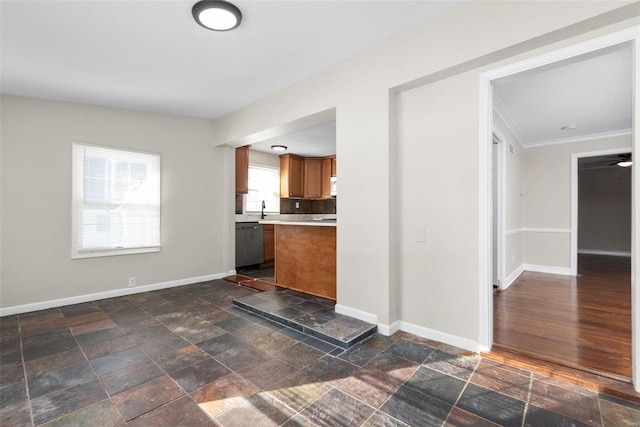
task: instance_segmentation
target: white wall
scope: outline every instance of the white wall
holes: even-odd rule
[[[269,166],[279,168],[280,166],[280,159],[278,155],[263,152],[250,149],[249,152],[249,163],[258,165]]]
[[[578,199],[578,252],[582,251],[610,253],[621,252],[630,255],[631,247],[631,180],[632,168],[624,168],[617,166],[611,167],[579,170]]]
[[[523,243],[525,264],[569,269],[571,262],[570,250],[571,236],[571,155],[575,153],[603,150],[613,148],[631,148],[631,135],[615,137],[579,141],[569,143],[527,148],[524,154],[524,236]]]
[[[226,246],[233,226],[231,197],[227,194],[232,185],[232,149],[211,147],[212,121],[150,113],[146,113],[2,95],[1,102],[2,242],[1,307],[5,308],[82,295],[126,289],[128,277],[135,276],[139,286],[223,273],[233,269],[233,251]],[[71,260],[71,148],[74,141],[159,153],[161,157],[162,191],[161,252],[155,253]]]
[[[504,157],[503,190],[504,204],[504,259],[502,288],[507,287],[516,279],[523,263],[523,168],[524,150],[517,138],[501,117],[494,109],[493,122],[494,128],[499,131],[504,140]],[[509,151],[510,144],[513,148],[513,156]]]
[[[337,155],[340,159],[340,205],[337,248],[338,304],[361,318],[377,320],[383,332],[399,326],[411,331],[474,349],[479,338],[478,317],[479,246],[478,239],[478,84],[480,67],[516,60],[631,25],[630,21],[615,23],[638,14],[615,13],[575,26],[570,25],[627,4],[610,2],[468,2],[453,10],[450,14],[390,40],[360,55],[216,121],[217,143],[239,145],[260,131],[280,127],[320,111],[336,108]],[[443,166],[453,155],[461,167],[449,168],[436,177],[430,168],[443,172]],[[415,241],[416,226],[426,228],[427,243],[420,245]],[[396,95],[398,104],[397,143],[395,139]],[[413,121],[426,121],[434,125],[430,130]],[[588,34],[583,34],[605,25],[613,26]],[[424,112],[417,116],[413,109]]]

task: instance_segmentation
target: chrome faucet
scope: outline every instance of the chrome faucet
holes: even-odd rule
[[[265,202],[263,199],[262,204],[261,219],[264,219],[265,217],[265,215],[264,210],[266,206],[265,207]]]

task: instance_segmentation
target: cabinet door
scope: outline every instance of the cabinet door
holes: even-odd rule
[[[304,158],[304,198],[321,198],[323,194],[322,182],[323,176],[323,159],[311,158]]]
[[[331,198],[331,182],[332,162],[332,158],[323,158],[322,185],[322,198]]]
[[[248,194],[248,177],[249,155],[249,147],[240,147],[236,149],[235,153],[236,173],[236,184],[235,182],[236,190],[236,194]]]
[[[337,163],[336,158],[334,155],[331,159],[331,177],[337,177]]]
[[[270,261],[274,260],[275,256],[274,224],[263,224],[263,246],[264,262]]]
[[[295,197],[300,198],[304,196],[304,189],[303,184],[304,180],[303,169],[304,160],[303,158],[291,155],[283,155],[279,157],[281,162],[280,177],[280,196],[284,198]]]

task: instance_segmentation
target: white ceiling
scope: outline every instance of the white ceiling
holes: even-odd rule
[[[91,1],[37,1],[1,0],[0,5],[0,82],[2,93],[208,118],[219,117],[317,73],[344,59],[440,15],[458,5],[460,1],[234,1],[244,14],[240,28],[230,32],[212,32],[197,25],[190,14],[194,0],[157,1],[153,0],[133,1],[105,0]]]
[[[251,149],[272,154],[294,154],[306,157],[324,157],[336,154],[336,123],[334,121],[324,124],[318,125],[269,139],[256,143],[251,143]],[[273,145],[283,145],[289,148],[285,152],[276,152],[269,148]]]
[[[632,46],[627,43],[507,77],[494,81],[494,96],[496,109],[504,118],[524,146],[532,146],[549,143],[566,142],[579,138],[628,132],[632,126]],[[575,130],[561,130],[562,126],[576,124]]]

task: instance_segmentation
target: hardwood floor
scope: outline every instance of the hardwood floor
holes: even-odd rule
[[[494,347],[509,350],[548,361],[621,380],[629,381],[631,376],[631,301],[630,258],[580,255],[578,265],[579,276],[575,277],[531,272],[524,272],[512,286],[494,296]]]

